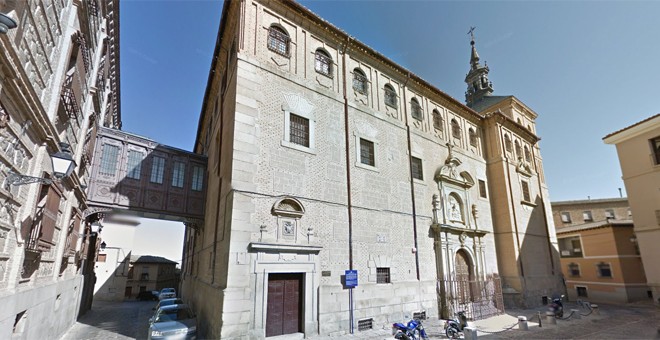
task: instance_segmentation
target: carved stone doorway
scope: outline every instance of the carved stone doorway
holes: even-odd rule
[[[303,274],[269,274],[268,281],[267,316],[266,317],[266,337],[302,332],[302,302]]]
[[[471,262],[468,256],[464,250],[459,250],[455,256],[455,273],[457,285],[457,291],[460,304],[461,303],[467,303],[471,301],[472,297],[471,287],[471,283],[474,279],[473,274],[473,270]]]

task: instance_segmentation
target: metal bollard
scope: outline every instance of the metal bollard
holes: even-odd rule
[[[477,340],[478,338],[477,329],[473,327],[466,327],[463,329],[464,339],[467,340]]]
[[[556,320],[554,312],[549,311],[547,312],[546,313],[546,323],[552,325],[556,325]]]
[[[525,316],[518,316],[518,324],[519,330],[525,330],[525,331],[529,330],[527,319]]]
[[[591,308],[593,309],[593,314],[596,315],[600,315],[599,310],[599,308],[597,304],[591,304]]]
[[[540,311],[537,311],[538,320],[539,328],[543,327],[542,326],[542,322],[541,313]]]
[[[571,314],[573,319],[581,319],[580,311],[577,309],[571,309]]]

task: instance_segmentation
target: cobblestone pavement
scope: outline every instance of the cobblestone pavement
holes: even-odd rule
[[[92,309],[80,318],[63,336],[60,340],[89,340],[122,339],[146,339],[148,332],[148,319],[155,313],[152,309],[158,303],[155,301],[136,301],[114,302],[94,301]]]
[[[660,339],[660,308],[649,304],[641,304],[613,305],[599,304],[599,316],[594,313],[577,319],[574,315],[567,320],[558,320],[556,325],[547,324],[544,314],[546,309],[509,310],[503,315],[470,323],[478,329],[479,339]],[[157,303],[132,301],[122,302],[106,302],[96,301],[92,307],[60,340],[68,340],[135,339],[147,339],[148,321],[153,312],[151,308]],[[364,331],[353,334],[329,336],[311,336],[311,340],[351,339],[388,340],[393,339],[390,328]],[[423,322],[430,339],[444,339],[444,320],[430,319]],[[517,316],[528,316],[529,331],[517,330]],[[569,315],[571,309],[578,309],[581,315],[587,314],[588,310],[582,309],[571,303],[566,303],[565,309]],[[538,325],[538,311],[542,314],[541,326]]]

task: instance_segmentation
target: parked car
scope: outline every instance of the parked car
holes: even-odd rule
[[[169,298],[161,300],[160,300],[156,306],[151,309],[156,311],[161,307],[162,307],[175,304],[184,304],[184,302],[179,298]]]
[[[155,301],[159,299],[159,296],[153,293],[155,292],[151,291],[142,291],[140,292],[139,292],[136,298],[137,299],[143,301]]]
[[[197,329],[197,320],[195,315],[187,304],[174,304],[159,308],[156,314],[149,321],[149,329],[148,340],[173,339],[196,339]]]
[[[163,288],[160,292],[158,299],[161,300],[169,298],[175,298],[176,296],[176,292],[174,288]]]

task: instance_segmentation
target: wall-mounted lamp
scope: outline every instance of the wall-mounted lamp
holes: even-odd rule
[[[103,227],[103,226],[100,222],[96,221],[90,224],[92,233],[97,233],[97,234],[101,232]]]
[[[59,145],[62,150],[50,155],[52,164],[53,174],[54,180],[58,181],[70,176],[76,166],[76,164],[72,156],[69,144],[60,142]],[[10,171],[6,179],[6,187],[8,190],[11,185],[17,186],[25,184],[35,183],[52,184],[53,180],[48,178],[28,176],[15,173]]]
[[[4,13],[0,13],[0,34],[6,34],[10,28],[11,29],[12,29],[17,27],[17,23],[11,18],[5,14]]]
[[[100,244],[100,249],[102,250],[106,250],[105,249],[107,245],[104,241]]]

